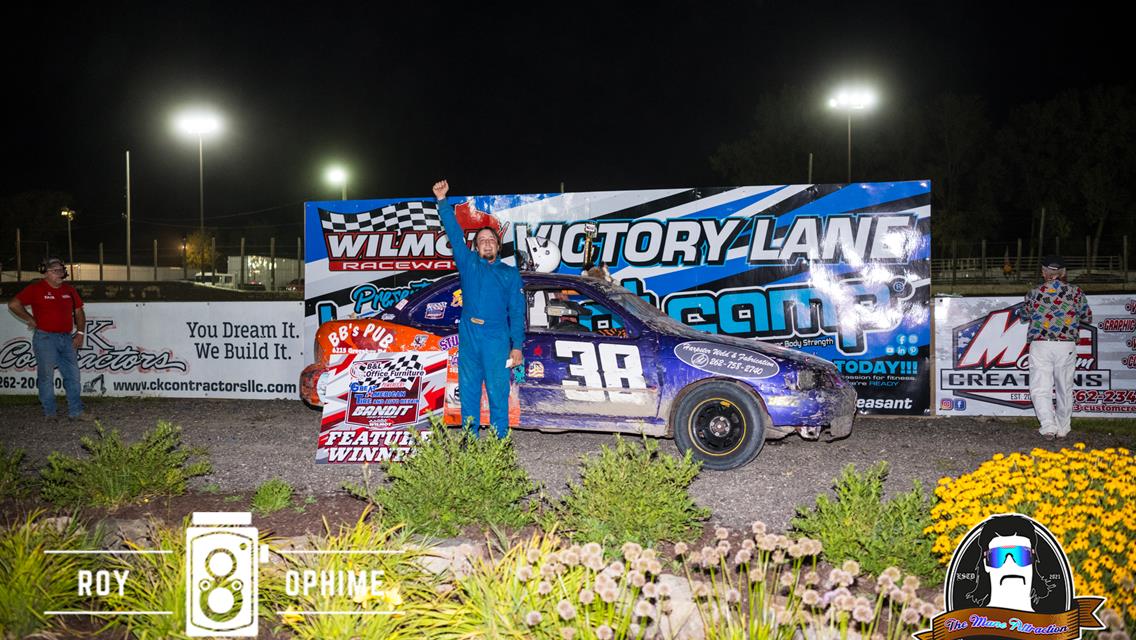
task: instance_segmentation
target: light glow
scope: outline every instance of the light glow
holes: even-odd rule
[[[842,110],[864,110],[869,109],[875,106],[877,102],[877,95],[872,89],[865,87],[846,87],[838,90],[830,99],[828,103],[830,108]]]
[[[223,127],[223,123],[219,115],[212,111],[203,109],[192,109],[181,112],[174,117],[174,126],[182,134],[190,137],[199,138],[210,137],[220,132]]]

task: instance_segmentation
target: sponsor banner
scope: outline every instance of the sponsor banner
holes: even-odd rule
[[[811,353],[831,361],[857,389],[861,410],[868,413],[925,414],[930,409],[929,181],[839,185],[788,185],[461,197],[450,196],[469,242],[477,228],[490,225],[502,234],[504,261],[514,264],[519,251],[538,263],[560,256],[552,271],[579,274],[593,257],[615,280],[680,322],[702,331],[758,339]],[[305,205],[306,267],[305,335],[312,339],[318,325],[329,320],[376,316],[403,303],[409,295],[453,270],[452,249],[441,229],[432,197],[376,200],[310,202]],[[449,308],[424,310],[433,317],[448,317]]]
[[[294,399],[298,396],[297,383],[308,341],[301,340],[301,306],[295,302],[258,302],[254,304],[238,302],[161,302],[157,303],[86,303],[86,339],[78,354],[84,396],[141,396],[197,398]],[[0,393],[22,395],[37,394],[36,361],[32,346],[32,334],[23,324],[14,320],[0,323]],[[62,380],[57,371],[54,382],[57,393],[62,393]]]
[[[365,350],[331,356],[324,394],[324,405],[316,455],[316,463],[359,463],[403,460],[412,452],[415,440],[411,430],[429,432],[431,417],[441,417],[448,370],[449,354],[443,351],[391,352]]]
[[[1034,415],[1029,390],[1029,365],[1026,325],[1017,320],[1025,297],[1020,297],[935,298],[937,413],[945,415]],[[1076,349],[1077,364],[1074,379],[1074,416],[1136,417],[1136,299],[1130,296],[1110,295],[1088,295],[1093,314],[1093,324],[1081,324]]]

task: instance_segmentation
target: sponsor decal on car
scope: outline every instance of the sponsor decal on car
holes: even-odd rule
[[[676,345],[674,349],[675,356],[685,363],[697,369],[711,373],[744,379],[763,379],[772,377],[780,371],[778,364],[770,358],[757,352],[706,341],[692,341]]]
[[[433,320],[440,319],[444,317],[447,306],[447,303],[443,302],[432,302],[426,304],[425,318]]]

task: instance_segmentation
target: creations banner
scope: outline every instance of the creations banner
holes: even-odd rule
[[[937,413],[945,415],[1000,415],[1033,416],[1029,389],[1029,364],[1026,325],[1017,320],[1023,304],[1023,297],[935,298]],[[1081,325],[1078,339],[1073,416],[1136,417],[1136,299],[1130,296],[1090,295],[1088,299],[1093,312],[1093,323]]]
[[[490,225],[502,233],[505,262],[514,263],[518,250],[527,254],[530,236],[559,251],[558,273],[581,273],[588,241],[614,280],[679,321],[703,331],[757,339],[815,354],[832,362],[857,387],[859,408],[866,413],[922,415],[930,410],[929,181],[839,185],[793,185],[460,197],[451,196],[459,221],[467,230]],[[452,250],[441,228],[433,197],[306,203],[305,335],[310,343],[319,324],[325,320],[375,316],[453,269]]]
[[[259,399],[297,399],[297,379],[302,368],[304,344],[300,333],[301,309],[297,302],[219,302],[151,303],[86,303],[86,340],[78,355],[84,396],[127,396]],[[32,333],[14,317],[0,324],[0,393],[22,395],[37,394],[36,361],[32,347]],[[62,394],[62,379],[56,371],[54,385]]]

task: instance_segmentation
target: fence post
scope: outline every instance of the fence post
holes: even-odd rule
[[[951,249],[951,253],[952,277],[951,281],[953,287],[956,283],[957,277],[957,240],[952,240]]]
[[[1017,242],[1017,262],[1015,270],[1017,274],[1018,279],[1021,280],[1022,278],[1022,239],[1018,237]]]
[[[101,241],[98,246],[99,248],[99,280],[101,283],[104,279],[104,245]]]
[[[245,237],[241,237],[240,242],[240,285],[246,285],[246,259],[245,255],[246,247],[246,241]]]
[[[302,248],[302,238],[298,235],[296,244],[297,250],[297,268],[296,273],[298,279],[303,279],[303,275],[304,264]]]
[[[983,281],[985,281],[987,277],[987,243],[985,237],[981,241],[981,260],[982,264],[981,273]]]
[[[276,247],[275,238],[273,235],[270,239],[270,290],[275,291],[276,289]]]

